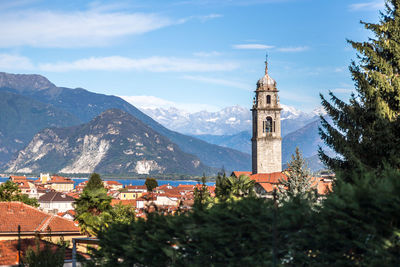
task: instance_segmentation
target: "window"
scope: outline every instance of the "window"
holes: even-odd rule
[[[273,131],[273,122],[271,117],[267,117],[264,126],[265,124],[265,132],[269,133]]]
[[[271,96],[269,95],[267,95],[267,100],[266,98],[267,104],[271,104]]]

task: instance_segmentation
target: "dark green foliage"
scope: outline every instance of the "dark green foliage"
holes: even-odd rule
[[[398,266],[400,261],[400,174],[398,170],[389,170],[382,171],[381,177],[376,175],[372,172],[364,172],[354,180],[354,184],[343,182],[340,176],[334,191],[323,203],[323,206],[314,218],[314,226],[312,238],[315,256],[314,260],[316,265],[333,266]]]
[[[129,224],[115,224],[99,234],[101,249],[96,252],[96,262],[105,266],[131,266],[135,264],[149,266],[271,266],[275,247],[278,266],[399,266],[400,260],[400,171],[387,169],[383,172],[382,177],[378,177],[372,172],[365,172],[351,183],[345,182],[339,176],[334,192],[328,195],[320,206],[316,206],[306,198],[296,195],[276,207],[271,199],[243,198],[236,201],[227,201],[215,203],[208,208],[195,208],[191,211],[173,216],[156,213],[149,214],[147,220],[140,219]],[[274,225],[276,225],[276,236],[274,237]]]
[[[147,188],[148,193],[149,192],[153,191],[154,188],[158,187],[158,183],[156,179],[152,178],[146,178],[145,184]]]
[[[64,262],[65,254],[66,243],[60,243],[57,247],[49,242],[41,241],[37,237],[35,241],[36,244],[34,248],[30,247],[27,251],[25,256],[23,259],[23,264],[32,267],[60,267],[64,266]],[[45,243],[43,248],[40,247],[40,242],[44,242]]]
[[[348,103],[339,99],[330,92],[331,103],[321,95],[322,104],[333,121],[333,125],[329,124],[325,119],[321,117],[322,125],[320,132],[321,137],[329,147],[338,153],[339,157],[330,157],[320,149],[320,156],[329,168],[337,172],[342,171],[346,174],[350,170],[364,169],[370,171],[374,170],[378,173],[384,169],[385,164],[396,168],[400,168],[400,59],[400,0],[387,0],[387,9],[378,24],[364,23],[365,28],[371,31],[374,36],[367,42],[348,42],[359,52],[358,63],[353,62],[350,69],[356,88],[357,93],[351,97]],[[343,177],[351,182],[352,177]]]
[[[103,182],[99,174],[97,173],[92,173],[88,181],[88,182],[85,187],[85,190],[92,190],[97,189],[104,188]]]
[[[18,185],[10,180],[7,180],[6,182],[0,185],[0,201],[19,201],[31,206],[35,207],[39,207],[39,205],[37,199],[33,198],[29,198],[29,196],[21,193],[21,191],[18,187]]]
[[[315,179],[312,178],[310,172],[300,151],[298,147],[296,147],[295,155],[292,155],[292,160],[288,163],[288,167],[286,171],[287,179],[280,179],[281,186],[279,187],[278,194],[279,201],[287,201],[287,200],[297,196],[301,198],[307,198],[311,200],[316,200],[316,186]]]
[[[75,202],[74,205],[76,213],[76,219],[79,223],[82,232],[91,236],[95,235],[102,229],[108,227],[112,220],[113,216],[112,217],[111,197],[107,195],[107,191],[102,184],[101,179],[99,175],[94,173],[91,177],[87,185],[80,196]],[[89,182],[92,180],[89,187],[88,188]]]
[[[216,182],[216,187],[215,192],[216,196],[220,201],[235,200],[240,199],[244,197],[254,197],[255,195],[254,187],[255,181],[250,179],[248,176],[242,175],[237,178],[232,176],[227,178],[224,173],[224,176],[218,175]]]
[[[203,173],[202,181],[201,185],[196,186],[194,189],[194,207],[200,209],[206,208],[210,205],[212,204],[212,199],[210,193],[206,184],[206,178],[204,174]]]
[[[232,204],[218,204],[208,209],[197,209],[192,213],[186,213],[175,216],[150,213],[147,220],[140,219],[130,225],[114,224],[107,230],[99,235],[101,248],[96,254],[96,262],[104,266],[131,266],[135,264],[147,266],[240,266],[247,264],[252,266],[268,264],[270,257],[269,241],[271,237],[270,228],[265,222],[271,222],[271,215],[263,200],[251,199]]]

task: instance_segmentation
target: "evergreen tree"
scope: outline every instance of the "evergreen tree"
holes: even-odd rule
[[[145,184],[147,188],[148,193],[149,192],[152,192],[154,188],[158,187],[158,183],[156,179],[152,178],[146,178]]]
[[[382,16],[381,21],[377,24],[361,22],[365,27],[373,33],[374,37],[365,42],[348,41],[358,52],[358,63],[353,61],[349,69],[355,82],[356,94],[352,95],[348,103],[339,99],[330,92],[331,103],[321,95],[323,106],[333,121],[332,125],[321,116],[322,124],[320,134],[325,143],[337,153],[337,157],[331,157],[320,148],[320,157],[327,166],[336,172],[354,173],[348,170],[364,169],[370,171],[375,170],[378,174],[386,164],[395,168],[400,168],[400,121],[399,117],[400,109],[400,6],[400,0],[386,0],[386,11]],[[346,180],[351,181],[353,177],[343,176]]]
[[[210,193],[206,184],[206,179],[205,174],[203,174],[202,181],[202,183],[196,187],[194,189],[194,208],[201,209],[209,207],[212,202],[211,194]]]
[[[100,188],[104,188],[103,182],[99,174],[97,173],[92,173],[85,188],[88,190],[96,189]]]
[[[278,199],[281,201],[287,201],[292,198],[297,197],[310,199],[315,199],[315,192],[316,188],[315,179],[311,177],[310,171],[307,167],[306,163],[298,147],[296,147],[295,154],[296,155],[292,155],[292,160],[288,163],[288,167],[286,173],[287,179],[281,178],[279,181],[281,186],[279,187],[278,194]]]

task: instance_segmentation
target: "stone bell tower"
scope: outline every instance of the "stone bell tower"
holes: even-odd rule
[[[268,74],[268,61],[266,58],[265,65],[265,75],[257,81],[257,85],[256,94],[253,101],[252,116],[253,127],[252,142],[252,174],[263,173],[282,172],[282,167],[281,142],[282,144],[281,132],[280,113],[282,109],[279,102],[278,91],[276,87],[276,81],[271,78]]]

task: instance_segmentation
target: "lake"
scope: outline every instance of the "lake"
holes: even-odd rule
[[[160,185],[169,184],[172,186],[177,186],[180,184],[185,184],[183,185],[192,184],[194,185],[199,183],[198,181],[190,180],[157,180],[158,184]],[[103,180],[117,181],[125,186],[128,185],[144,185],[146,179],[105,179]],[[74,187],[78,184],[88,179],[86,178],[71,178],[74,182]],[[8,180],[10,178],[6,177],[0,177],[0,183],[2,183]],[[26,177],[30,180],[34,180],[39,179],[36,177]],[[209,185],[213,185],[216,183],[210,182],[206,184]]]

